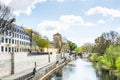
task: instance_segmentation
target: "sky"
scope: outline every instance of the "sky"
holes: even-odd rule
[[[64,37],[80,46],[87,42],[94,43],[94,40],[102,34],[103,32],[116,31],[119,33],[120,33],[120,0],[0,0],[1,3],[11,7],[15,16],[16,20],[15,24],[19,25],[20,26],[24,26],[32,29],[36,31],[37,31],[44,36],[47,36],[52,42],[53,36],[53,34],[57,33],[57,32],[61,34]]]

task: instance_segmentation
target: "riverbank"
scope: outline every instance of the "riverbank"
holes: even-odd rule
[[[92,53],[92,55],[88,57],[89,61],[93,63],[94,68],[96,68],[98,70],[103,70],[109,74],[110,75],[114,76],[114,77],[118,79],[112,79],[115,80],[120,80],[120,72],[114,67],[113,69],[113,65],[112,67],[108,62],[103,59],[103,56],[100,56],[94,53],[93,55]]]

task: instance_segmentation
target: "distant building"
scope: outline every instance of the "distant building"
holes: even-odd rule
[[[1,33],[0,36],[1,40],[0,41],[0,53],[17,52],[24,52],[28,49],[30,48],[30,35],[25,31],[23,27],[18,26],[14,24],[12,24],[13,29],[11,33],[5,32]]]
[[[62,38],[61,34],[57,33],[53,35],[54,44],[55,48],[60,48],[62,45]]]
[[[67,39],[60,34],[61,33],[57,33],[53,35],[53,40],[54,40],[52,44],[53,45],[54,43],[54,47],[57,48],[59,53],[66,52],[68,52],[68,48]]]

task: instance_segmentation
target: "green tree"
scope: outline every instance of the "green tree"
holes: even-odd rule
[[[111,42],[110,40],[107,40],[102,36],[99,37],[95,39],[94,51],[92,52],[97,53],[101,53],[99,54],[103,55],[107,47],[110,47],[108,46],[112,43]]]
[[[74,51],[77,47],[77,45],[71,41],[68,41],[68,44],[70,52]]]
[[[120,46],[115,46],[111,45],[111,47],[110,45],[108,49],[107,47],[105,54],[104,55],[111,64],[113,68],[115,67],[115,63],[116,59],[120,56],[119,50],[120,52]]]
[[[37,45],[41,48],[49,48],[50,44],[49,40],[45,39],[42,39],[40,38],[37,43]]]
[[[85,43],[83,46],[83,52],[90,53],[94,52],[93,51],[93,47],[95,46],[91,43]]]
[[[75,49],[76,53],[81,54],[82,54],[83,50],[83,46],[79,47],[78,47]]]
[[[26,29],[26,30],[30,35],[31,33],[32,40],[32,44],[36,45],[40,48],[42,49],[45,48],[49,48],[50,44],[50,42],[47,37],[42,37],[38,32],[34,31],[31,29]]]
[[[119,56],[116,60],[115,65],[118,71],[120,72],[120,58]]]

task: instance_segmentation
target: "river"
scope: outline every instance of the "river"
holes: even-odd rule
[[[50,79],[51,80],[120,80],[120,79],[119,79],[116,77],[108,73],[108,71],[102,70],[97,70],[93,67],[92,63],[87,60],[79,58],[76,60],[72,61],[62,68],[63,69],[59,71],[59,73],[53,75]]]

